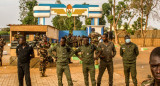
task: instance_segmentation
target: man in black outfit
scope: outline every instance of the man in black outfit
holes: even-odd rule
[[[30,71],[30,65],[29,67],[31,58],[34,58],[34,52],[32,46],[30,46],[26,43],[26,39],[24,37],[20,37],[22,38],[19,38],[19,44],[16,49],[16,54],[18,58],[18,62],[17,66],[18,68],[18,72],[19,86],[23,86],[23,79],[25,75],[26,85],[27,86],[31,86]]]

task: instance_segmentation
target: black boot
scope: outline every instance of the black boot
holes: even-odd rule
[[[97,83],[97,86],[101,86],[101,84],[99,83]]]

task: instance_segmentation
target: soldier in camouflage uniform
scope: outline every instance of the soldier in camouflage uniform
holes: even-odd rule
[[[34,38],[34,42],[35,40],[33,47],[35,47],[38,43],[40,40],[39,32],[38,34],[37,32]]]
[[[154,49],[153,50],[150,55],[150,63],[149,61],[151,71],[152,73],[153,78],[151,78],[142,82],[141,86],[160,86],[160,47],[158,47]]]
[[[4,46],[6,43],[4,39],[3,38],[2,39],[0,34],[0,36],[0,66],[2,66],[2,59]]]
[[[89,35],[89,36],[91,39],[91,44],[96,45],[94,46],[98,46],[98,44],[100,40],[101,39],[97,39],[102,35],[100,34],[96,32],[95,33],[95,28],[92,28],[92,31]],[[98,60],[95,60],[95,64],[98,65]],[[96,52],[95,53],[96,55]],[[94,54],[94,56],[95,56],[95,55]]]
[[[40,37],[39,41],[42,41],[43,37],[42,33],[41,35],[40,33]]]
[[[92,86],[96,86],[95,74],[95,70],[94,61],[95,60],[94,56],[94,52],[95,50],[100,51],[97,56],[97,58],[100,54],[101,50],[94,45],[93,44],[89,44],[89,39],[90,38],[87,37],[83,38],[84,45],[78,48],[75,52],[76,56],[80,57],[78,58],[82,60],[83,70],[84,79],[85,83],[85,86],[89,86],[89,81],[88,80],[89,74],[87,73],[90,73],[91,80],[92,84]],[[81,58],[78,54],[80,51],[82,53]]]
[[[20,32],[16,32],[18,33],[14,35],[14,41],[18,41],[21,36],[22,38],[22,35],[20,35]]]
[[[34,41],[40,41],[40,38],[39,33],[36,33],[35,38],[34,36]]]
[[[74,52],[71,47],[70,48],[67,44],[66,46],[66,38],[64,37],[62,37],[59,45],[58,43],[56,46],[52,47],[48,50],[49,55],[50,55],[56,59],[57,76],[58,78],[58,86],[63,86],[62,81],[62,77],[64,72],[65,74],[68,82],[68,86],[73,86],[73,84],[70,72],[69,65],[68,66],[69,62],[68,58],[70,58],[74,53]],[[51,52],[55,51],[56,52],[56,56]]]
[[[73,47],[76,47],[77,45],[77,43],[78,41],[76,36],[74,36],[72,41],[73,43]]]
[[[50,48],[50,44],[47,40],[47,37],[45,36],[43,36],[43,40],[37,45],[37,49],[38,53],[37,51],[38,55],[40,55],[41,59],[40,57],[40,72],[42,77],[47,76],[45,74],[47,63],[48,65],[48,61],[49,59],[47,50]]]
[[[72,36],[73,35],[69,34],[67,39],[66,40],[66,44],[70,47],[72,48],[73,46]],[[71,59],[72,58],[68,58],[70,64],[71,62],[72,64]]]
[[[98,47],[102,49],[102,54],[100,56],[100,63],[99,72],[97,80],[97,86],[100,86],[101,84],[101,80],[106,68],[107,68],[109,77],[109,86],[113,86],[113,62],[112,58],[116,55],[116,51],[114,43],[108,40],[108,34],[103,34],[105,35],[102,35],[103,42],[99,43],[98,46]]]
[[[79,48],[82,44],[82,39],[79,35],[77,39],[78,39],[78,46]]]
[[[72,40],[72,36],[73,35],[69,34],[67,39],[66,40],[67,45],[71,47],[72,47],[73,43]]]
[[[92,28],[92,31],[89,35],[89,36],[91,39],[91,44],[95,44],[93,45],[97,46],[100,40],[98,38],[102,35],[94,31],[96,30],[94,28]]]
[[[139,51],[137,45],[131,42],[130,40],[130,36],[126,35],[125,38],[125,44],[122,45],[120,49],[120,54],[123,60],[124,72],[125,76],[125,80],[126,86],[129,86],[129,82],[130,72],[132,77],[132,78],[134,85],[135,86],[137,86],[137,81],[136,74],[137,76],[136,65],[136,61],[138,54],[139,56]]]

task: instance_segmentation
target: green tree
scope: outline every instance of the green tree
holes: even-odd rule
[[[58,16],[60,15],[56,16],[52,19],[52,22],[53,26],[60,30],[69,30],[71,32],[73,30],[74,26],[74,17],[70,17],[70,18],[63,16]],[[79,16],[77,17],[75,17],[75,24],[76,30],[80,30],[82,25],[82,21],[81,23]]]
[[[82,25],[81,30],[86,30],[87,26],[86,28],[86,25]]]
[[[19,0],[19,2],[20,6],[19,4],[20,13],[19,11],[20,17],[18,20],[22,22],[22,21],[27,15],[28,10],[26,6],[26,2],[29,0]]]
[[[104,15],[101,16],[103,17],[99,19],[99,25],[105,25],[106,23]]]
[[[91,25],[91,19],[86,17],[85,18],[85,25]]]
[[[108,0],[110,1],[108,3],[104,3],[102,6],[103,11],[103,15],[106,16],[107,20],[110,24],[110,31],[112,31],[113,22],[113,18],[112,11],[113,13],[112,9],[113,5],[112,2],[113,4],[112,0]]]
[[[38,18],[35,18],[33,15],[34,11],[33,13],[33,7],[37,5],[37,1],[35,0],[31,0],[33,1],[28,1],[26,2],[26,6],[28,10],[27,16],[22,20],[21,19],[22,24],[27,25],[34,25],[38,24]]]
[[[149,17],[152,12],[156,12],[157,14],[157,10],[154,10],[154,7],[155,9],[158,5],[159,7],[160,1],[158,0],[132,0],[132,4],[131,4],[134,9],[135,10],[140,14],[141,20],[140,19],[141,23],[141,36],[143,39],[143,45],[145,48],[145,43],[146,33],[147,31],[146,30],[148,25],[148,21]],[[143,24],[143,20],[145,17],[145,29],[143,30],[144,25]],[[158,17],[160,16],[156,16],[154,17]]]
[[[3,31],[10,32],[10,28],[8,27],[4,28],[2,28],[1,31]]]

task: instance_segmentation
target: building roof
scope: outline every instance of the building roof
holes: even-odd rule
[[[9,24],[6,26],[48,26],[54,28],[56,28],[50,25],[29,25],[17,24]]]

